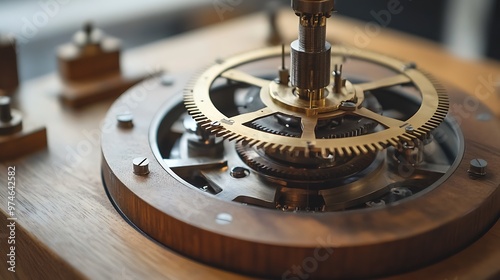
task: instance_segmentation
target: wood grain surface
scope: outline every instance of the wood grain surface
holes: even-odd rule
[[[99,138],[103,128],[101,123],[112,101],[99,103],[79,110],[67,110],[57,101],[61,85],[55,74],[23,83],[13,104],[31,118],[46,124],[49,147],[46,151],[12,161],[2,162],[0,174],[0,205],[2,220],[6,221],[7,209],[7,166],[16,166],[16,252],[17,256],[16,273],[9,272],[6,267],[7,231],[5,225],[1,225],[2,263],[0,273],[2,279],[246,279],[247,277],[205,265],[187,258],[151,240],[129,225],[112,206],[103,188],[100,174],[101,158]],[[200,68],[213,62],[216,58],[223,57],[264,46],[268,31],[267,22],[262,14],[225,23],[145,46],[124,54],[123,61],[126,67],[145,69],[164,69],[175,76],[178,87]],[[493,62],[464,61],[452,56],[436,45],[407,35],[385,30],[372,37],[366,48],[416,62],[443,81],[473,95],[483,83],[481,79],[495,78],[500,75],[499,63]],[[494,279],[498,277],[498,265],[500,258],[500,224],[498,223],[475,243],[443,261],[410,273],[394,276],[388,279]],[[330,25],[330,39],[348,44],[356,44],[353,38],[356,28],[364,28],[363,24],[336,17]],[[292,40],[296,33],[296,16],[287,11],[280,15],[280,25],[287,39]],[[485,136],[500,140],[498,131],[487,131],[480,135],[472,135],[468,141],[480,142]],[[486,102],[490,108],[500,110],[493,91]],[[476,113],[466,112],[473,116],[464,120],[472,122]],[[490,179],[498,184],[498,173]]]

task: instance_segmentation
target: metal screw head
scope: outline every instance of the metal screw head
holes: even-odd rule
[[[133,126],[133,115],[131,114],[125,113],[127,114],[120,114],[116,116],[117,120],[118,124],[117,122],[118,127],[123,128],[132,128]]]
[[[406,128],[405,126],[405,131],[409,133],[410,133],[414,132],[414,128],[411,126],[407,126]]]
[[[482,159],[474,159],[470,161],[468,172],[472,177],[481,177],[486,175],[486,170],[487,164],[488,164],[486,160]]]
[[[230,214],[226,213],[219,213],[216,218],[215,220],[217,224],[222,225],[226,225],[231,223],[233,218],[232,217]]]
[[[135,158],[133,161],[133,170],[134,174],[141,176],[143,176],[149,174],[149,159],[144,157],[138,157],[140,158]]]
[[[230,174],[233,178],[242,178],[247,177],[250,173],[248,169],[241,167],[235,167],[231,169]]]
[[[406,187],[393,187],[395,188],[391,188],[390,192],[395,195],[405,197],[411,196],[413,194],[411,190]]]
[[[384,206],[386,204],[384,200],[379,200],[375,201],[370,201],[365,203],[366,206],[372,208],[370,207],[375,207]]]
[[[417,68],[417,64],[414,62],[410,62],[405,65],[403,70],[405,71],[411,69],[415,69]]]
[[[164,86],[170,86],[174,84],[175,82],[175,80],[173,76],[172,75],[164,74],[161,78],[161,84]]]

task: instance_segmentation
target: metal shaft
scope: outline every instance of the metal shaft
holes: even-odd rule
[[[12,119],[10,103],[10,97],[0,96],[0,122],[10,122]]]
[[[292,0],[292,7],[299,17],[299,39],[291,43],[291,84],[298,89],[298,93],[301,98],[307,100],[320,100],[326,97],[324,90],[330,83],[330,73],[331,45],[326,40],[326,22],[334,9],[334,0]]]

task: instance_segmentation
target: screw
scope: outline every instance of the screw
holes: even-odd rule
[[[9,122],[12,120],[11,107],[11,102],[10,97],[3,96],[1,97],[0,98],[0,121],[3,122]]]
[[[213,126],[219,126],[222,124],[218,121],[214,121],[210,124]]]
[[[230,214],[226,213],[219,213],[216,218],[215,220],[217,224],[222,225],[226,225],[231,223],[233,218],[232,217]]]
[[[149,159],[144,157],[138,157],[140,158],[135,158],[133,161],[133,166],[134,174],[141,176],[143,176],[149,174]]]
[[[405,71],[411,69],[415,69],[417,68],[417,64],[414,62],[410,62],[405,65],[403,70]]]
[[[474,159],[470,161],[469,169],[468,172],[470,176],[475,177],[481,177],[486,175],[486,173],[487,161],[483,159]]]
[[[123,128],[131,128],[134,126],[133,123],[133,115],[128,113],[126,114],[120,114],[116,116],[118,123],[118,127]]]
[[[238,178],[236,179],[247,177],[250,173],[248,169],[241,167],[235,167],[231,169],[230,174],[233,178]]]
[[[370,201],[365,203],[367,207],[373,207],[384,206],[386,204],[384,200],[380,200],[376,201]]]
[[[175,80],[173,76],[171,75],[166,74],[161,77],[161,84],[164,86],[172,86],[175,82]]]
[[[411,196],[413,194],[411,190],[405,187],[394,187],[396,188],[392,188],[390,191],[392,194],[405,197]]]
[[[407,126],[405,129],[406,132],[410,133],[414,132],[414,128],[411,126]]]

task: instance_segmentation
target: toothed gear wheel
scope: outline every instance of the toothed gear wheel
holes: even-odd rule
[[[313,186],[315,181],[320,182],[323,187],[326,181],[331,180],[338,181],[353,175],[366,168],[375,160],[375,154],[370,154],[361,156],[345,157],[341,159],[328,161],[327,159],[314,159],[308,158],[312,161],[316,161],[316,164],[310,165],[295,165],[288,163],[283,163],[266,155],[264,151],[248,147],[241,144],[236,144],[236,150],[238,154],[246,164],[252,168],[266,175],[284,179],[291,185],[293,181],[299,181],[307,182],[308,186]]]
[[[448,111],[449,104],[446,92],[432,77],[399,60],[375,53],[342,47],[332,47],[332,58],[347,57],[375,63],[398,72],[394,76],[371,82],[356,84],[349,84],[355,96],[346,107],[341,104],[334,110],[324,111],[317,109],[305,111],[285,106],[273,100],[276,88],[286,90],[288,86],[278,85],[274,82],[253,76],[235,68],[250,62],[281,56],[281,46],[273,48],[263,49],[230,58],[209,68],[185,90],[184,99],[187,110],[201,127],[218,136],[233,141],[239,142],[250,147],[257,147],[268,152],[294,154],[299,155],[320,154],[325,157],[329,155],[346,156],[365,154],[382,150],[389,146],[398,146],[405,142],[410,142],[418,138],[423,139],[444,120]],[[365,92],[398,85],[412,85],[421,93],[421,106],[414,115],[404,121],[383,116],[363,106]],[[211,101],[211,86],[217,78],[225,78],[229,81],[260,87],[260,98],[265,106],[256,111],[229,117],[217,109]],[[321,120],[345,116],[353,116],[373,120],[385,128],[368,134],[332,139],[318,137],[314,129]],[[289,115],[300,119],[302,132],[299,137],[269,133],[251,126],[251,122],[276,114]]]
[[[320,121],[316,128],[316,137],[320,139],[329,139],[351,137],[357,136],[373,132],[373,130],[378,124],[377,122],[370,119],[347,115],[346,116]],[[301,136],[300,119],[296,117],[277,113],[267,117],[256,120],[250,123],[249,126],[256,129],[273,134],[297,138]],[[382,108],[375,97],[371,93],[367,92],[362,106],[367,108],[379,114],[382,114]],[[248,110],[240,110],[240,113],[248,113]],[[249,105],[245,108],[249,108],[256,107]],[[252,100],[257,100],[258,103],[258,99],[253,98]]]

